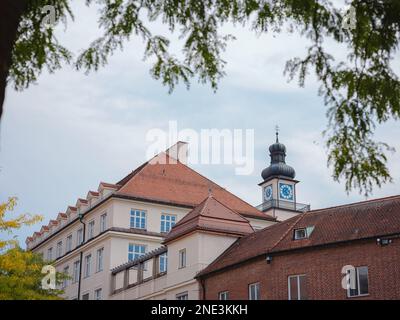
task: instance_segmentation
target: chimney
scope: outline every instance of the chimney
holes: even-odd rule
[[[166,154],[170,157],[186,165],[187,165],[188,155],[188,142],[179,141],[178,142],[166,150]]]

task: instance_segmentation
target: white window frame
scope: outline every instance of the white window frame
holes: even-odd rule
[[[176,294],[176,300],[188,300],[188,292],[186,291],[181,293]]]
[[[71,234],[67,236],[66,241],[66,249],[65,253],[67,253],[71,251],[72,251],[72,234]]]
[[[308,237],[307,232],[307,228],[296,228],[298,229],[294,229],[294,240],[298,240],[307,239]],[[304,237],[298,237],[296,236],[298,231],[304,231]]]
[[[147,246],[143,244],[131,243],[129,243],[128,246],[128,261],[132,261],[146,254],[147,250]],[[143,253],[135,250],[136,247],[140,247],[144,248],[144,252]],[[132,253],[132,259],[129,259],[129,258]],[[133,249],[131,252],[131,245]],[[136,254],[136,258],[135,256]]]
[[[104,246],[96,251],[96,272],[100,272],[103,271],[104,255]]]
[[[176,223],[177,221],[177,216],[173,214],[162,213],[160,219],[160,232],[164,233],[168,233]],[[173,221],[172,222],[172,217],[175,220]],[[169,217],[169,220],[166,218]],[[163,226],[163,224],[164,225],[164,229]],[[168,224],[168,228],[167,226]],[[164,224],[163,223],[164,221]]]
[[[147,211],[145,210],[135,209],[131,209],[130,216],[130,228],[137,229],[147,230]],[[139,227],[137,224],[137,219],[139,219]],[[144,228],[142,225],[142,220],[144,220]],[[136,216],[139,215],[139,217]]]
[[[89,254],[87,256],[86,254],[84,261],[85,265],[84,276],[86,278],[90,277],[91,273],[91,260],[92,256],[93,255]]]
[[[301,274],[297,275],[292,275],[288,276],[288,300],[293,300],[291,296],[290,279],[292,278],[296,278],[297,280],[297,299],[295,300],[301,300],[301,292],[300,281],[300,277],[305,276],[307,281],[307,279],[306,274]]]
[[[97,288],[99,289],[95,289],[94,292],[94,300],[102,300],[102,288]],[[98,294],[99,293],[101,294]]]
[[[159,256],[159,271],[160,273],[167,272],[168,256],[166,251],[164,254],[163,252],[163,254]],[[164,270],[161,270],[161,260],[164,260],[163,265],[164,263]]]
[[[65,289],[68,285],[68,280],[70,279],[66,278],[64,279],[63,280],[62,285],[62,289]],[[69,275],[69,266],[65,266],[63,269],[63,273],[67,275],[68,277]]]
[[[88,240],[93,238],[94,236],[95,220],[92,220],[88,222]]]
[[[47,259],[48,261],[52,261],[53,259],[53,247],[51,247],[47,249]]]
[[[226,291],[219,292],[218,295],[218,299],[222,301],[227,300],[229,300],[229,291],[225,290]]]
[[[186,267],[187,263],[186,248],[179,250],[178,256],[179,254],[178,265],[178,269],[182,269]]]
[[[249,300],[260,300],[260,283],[258,282],[254,283],[252,283],[248,285],[248,294]],[[252,297],[252,288],[254,288],[254,292],[256,296]]]
[[[77,240],[76,247],[77,247],[83,243],[83,228],[79,228],[77,231],[77,238],[76,242]]]
[[[62,256],[62,247],[63,243],[61,239],[60,241],[57,242],[56,247],[56,258],[58,258]]]
[[[369,274],[368,266],[359,266],[354,268],[355,275],[357,283],[357,289],[356,287],[357,293],[358,294],[353,295],[349,294],[351,293],[351,288],[348,288],[347,291],[347,297],[350,298],[354,298],[358,297],[367,296],[369,295]],[[367,280],[368,292],[366,293],[360,293],[360,284],[359,269],[362,268],[366,268],[367,270]],[[349,272],[350,272],[350,270],[346,271]]]
[[[107,226],[107,213],[105,213],[100,216],[100,232],[104,232],[106,230]]]
[[[72,283],[77,283],[79,280],[79,274],[80,264],[80,260],[78,260],[74,262],[73,267],[73,276]]]

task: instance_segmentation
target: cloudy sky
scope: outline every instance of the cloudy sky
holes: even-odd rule
[[[290,34],[255,36],[252,32],[239,28],[227,27],[227,31],[234,33],[237,39],[229,45],[225,54],[227,76],[222,80],[216,94],[207,86],[193,84],[189,92],[181,85],[172,94],[149,75],[150,63],[142,61],[143,45],[140,39],[133,38],[122,52],[115,54],[105,68],[87,76],[68,67],[50,75],[43,72],[37,84],[20,93],[8,88],[4,114],[0,129],[0,202],[5,201],[10,195],[19,197],[17,212],[39,213],[45,216],[44,223],[75,203],[78,197],[85,197],[88,190],[95,190],[100,181],[116,182],[146,160],[146,151],[151,143],[146,140],[147,131],[156,128],[167,130],[169,121],[177,121],[178,129],[190,128],[199,132],[203,129],[255,129],[255,168],[251,175],[235,175],[235,165],[192,165],[193,168],[254,205],[261,203],[261,193],[257,184],[261,181],[260,172],[269,164],[268,147],[274,140],[274,126],[280,126],[280,140],[287,146],[287,163],[295,168],[300,183],[297,189],[299,202],[310,203],[313,209],[365,199],[356,192],[347,195],[342,184],[334,182],[326,162],[326,153],[322,133],[327,123],[323,101],[317,94],[318,84],[310,77],[305,88],[299,88],[295,82],[288,83],[283,71],[286,60],[305,53],[306,40]],[[74,6],[75,22],[69,24],[66,33],[62,28],[59,33],[62,42],[76,52],[98,36],[95,9],[78,4]],[[373,197],[387,196],[399,193],[400,153],[389,154],[389,165],[394,182],[374,191]],[[398,123],[390,122],[377,129],[376,139],[386,142],[400,151],[400,131]],[[22,243],[34,231],[40,229],[38,225],[18,231],[18,235]],[[155,31],[163,32],[162,26],[155,25]]]

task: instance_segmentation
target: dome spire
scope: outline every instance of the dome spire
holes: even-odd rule
[[[285,161],[286,153],[286,149],[285,145],[279,142],[279,128],[277,125],[275,128],[276,142],[269,147],[271,161],[269,166],[262,171],[262,179],[266,180],[272,177],[279,176],[285,177],[290,179],[294,179],[295,175],[295,170],[291,166],[287,165]]]
[[[277,125],[275,126],[276,136],[276,143],[279,143],[279,136],[278,138],[279,134],[279,126]]]

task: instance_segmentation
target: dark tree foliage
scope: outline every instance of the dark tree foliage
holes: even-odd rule
[[[56,14],[55,24],[65,22],[67,15],[72,16],[68,0],[26,0],[27,8],[21,17],[12,53],[12,61],[9,67],[8,79],[16,89],[23,89],[36,80],[41,71],[46,68],[51,72],[61,67],[62,61],[72,63],[77,68],[89,72],[107,64],[108,58],[117,50],[123,49],[124,44],[133,36],[140,36],[147,45],[143,56],[155,58],[154,64],[150,71],[152,76],[158,79],[172,91],[181,80],[188,88],[194,77],[202,83],[209,83],[214,90],[223,76],[225,62],[221,56],[232,35],[221,34],[221,25],[232,23],[251,29],[256,33],[273,32],[277,33],[290,24],[292,30],[308,38],[309,44],[305,57],[295,57],[287,62],[285,71],[290,79],[298,78],[300,86],[304,85],[307,75],[313,71],[320,83],[320,93],[324,98],[327,109],[328,126],[324,133],[327,140],[328,162],[333,169],[333,179],[345,181],[347,192],[355,188],[366,195],[370,194],[374,185],[380,186],[391,180],[387,165],[386,153],[391,149],[387,144],[375,141],[373,137],[375,126],[391,119],[398,119],[400,112],[400,85],[398,77],[391,67],[398,48],[400,24],[400,0],[355,0],[346,2],[355,9],[355,23],[353,28],[343,28],[342,22],[347,19],[344,11],[337,8],[327,0],[143,0],[86,0],[88,6],[95,4],[100,8],[99,25],[105,33],[93,42],[74,61],[71,52],[58,43],[51,27],[45,27],[41,22],[45,14],[41,10],[44,5],[54,5]],[[183,58],[179,59],[169,52],[169,39],[152,33],[149,29],[149,23],[161,19],[170,31],[178,33],[183,41]],[[332,41],[341,47],[345,47],[348,53],[345,59],[340,59],[327,49],[326,40]]]

